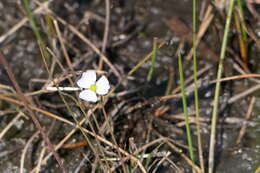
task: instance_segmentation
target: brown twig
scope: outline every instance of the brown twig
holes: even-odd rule
[[[195,48],[197,48],[200,43],[202,39],[202,38],[206,32],[212,21],[214,16],[212,10],[213,12],[213,8],[212,5],[209,5],[206,12],[204,17],[203,18],[200,26],[199,29],[198,33],[196,34],[197,36],[195,44]],[[189,61],[192,57],[193,51],[195,49],[191,48],[191,50],[190,50],[188,55],[187,58]],[[204,44],[203,42],[202,44]]]
[[[259,84],[257,85],[256,85],[246,90],[245,91],[238,94],[232,97],[228,100],[228,104],[234,103],[235,102],[247,96],[260,89],[260,84]]]
[[[61,34],[58,24],[56,20],[53,21],[55,28],[55,29],[57,33],[58,38],[61,45],[62,51],[68,66],[74,76],[75,76],[76,73],[75,72],[73,68],[73,64],[72,63],[65,47],[64,40],[61,35]],[[73,84],[73,81],[69,78],[70,83]]]
[[[71,122],[70,121],[63,118],[57,115],[47,111],[39,108],[30,104],[27,104],[28,108],[35,111],[42,113],[42,114],[47,116],[58,120],[66,123],[70,125],[75,126],[75,124]],[[2,95],[0,95],[0,99],[10,102],[11,102],[18,105],[23,106],[25,107],[25,103],[23,102],[21,102],[15,99]]]
[[[81,127],[83,131],[99,140],[100,141],[115,149],[116,149],[129,158],[133,161],[137,163],[143,173],[146,173],[146,171],[142,164],[138,159],[127,152],[121,148],[117,146],[116,146],[109,141],[98,135],[86,129]],[[73,128],[70,133],[61,141],[60,142],[55,148],[56,148],[56,150],[60,148],[65,142],[66,141],[77,131],[77,128]],[[50,153],[43,159],[43,163],[45,163],[52,155],[52,153]],[[83,118],[79,123],[78,125],[81,126],[86,120],[86,118]],[[36,168],[35,168],[30,172],[35,172]],[[94,110],[97,109],[98,106],[97,105],[94,109]],[[92,112],[93,110],[89,111]]]
[[[246,121],[250,119],[253,109],[256,99],[257,98],[253,96],[250,102],[249,107],[246,114],[245,119]],[[239,144],[245,133],[246,129],[246,123],[243,123],[243,124],[240,130],[239,135],[236,141],[236,144]]]
[[[19,112],[8,124],[0,133],[0,141],[6,133],[14,124],[20,117],[24,116],[23,112]]]
[[[26,17],[24,17],[24,18],[20,20],[20,22],[16,24],[4,34],[0,36],[0,43],[4,42],[6,39],[17,31],[24,25],[28,22],[28,18]],[[38,8],[33,11],[33,15],[34,13],[38,13],[42,12],[42,10],[52,1],[49,1],[42,3]]]
[[[105,53],[108,40],[109,32],[110,16],[110,2],[109,0],[105,0],[106,11],[105,26],[103,38],[102,47],[101,51],[104,55]],[[101,70],[103,65],[103,59],[100,59],[99,65],[99,69]]]
[[[19,99],[23,102],[25,107],[29,114],[33,122],[42,135],[43,139],[47,145],[50,150],[53,154],[61,169],[64,173],[66,173],[67,172],[61,161],[61,160],[58,154],[54,149],[53,145],[50,141],[44,130],[33,112],[28,105],[29,105],[30,101],[29,100],[23,93],[15,78],[13,73],[11,69],[2,52],[0,52],[0,61],[1,63],[4,67],[15,89],[18,95]]]
[[[57,20],[64,25],[68,27],[68,29],[76,35],[85,43],[96,53],[100,56],[103,60],[111,69],[114,74],[120,79],[121,79],[121,75],[120,74],[113,64],[110,61],[95,45],[88,39],[79,31],[73,26],[68,23],[64,20],[56,15],[52,10],[47,7],[45,7],[44,10],[53,15],[54,15]],[[41,5],[41,3],[37,1],[35,2],[39,5]]]
[[[191,33],[192,33],[189,27],[183,22],[179,19],[177,18],[173,18],[170,20],[166,21],[167,26],[173,31],[177,33],[181,38],[190,43],[192,43],[192,37]],[[198,47],[200,50],[202,55],[201,58],[205,58],[206,59],[214,62],[218,62],[219,58],[217,54],[211,49],[209,48],[205,42],[201,41],[200,40],[200,45],[199,43]],[[211,17],[207,20],[210,21],[211,21]]]
[[[21,158],[20,167],[20,173],[23,173],[24,164],[25,160],[26,153],[28,150],[29,146],[32,142],[34,138],[36,138],[39,134],[41,132],[37,131],[30,137],[30,138],[27,142],[23,150]]]

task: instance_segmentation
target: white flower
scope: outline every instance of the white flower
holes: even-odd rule
[[[93,102],[97,102],[98,99],[97,94],[99,95],[103,95],[107,94],[110,88],[109,82],[107,78],[103,75],[100,79],[96,81],[96,72],[92,71],[86,71],[88,72],[84,72],[81,77],[77,82],[77,84],[80,88],[84,88],[86,90],[81,91],[79,95],[80,98],[86,101]]]

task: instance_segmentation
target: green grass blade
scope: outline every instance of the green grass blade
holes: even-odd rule
[[[212,115],[211,130],[210,140],[209,157],[209,162],[208,171],[209,173],[213,173],[214,165],[214,153],[215,145],[216,127],[217,119],[218,105],[220,90],[220,79],[222,75],[223,67],[223,61],[224,61],[227,44],[228,38],[229,29],[231,21],[232,14],[235,0],[230,0],[230,5],[228,11],[227,19],[226,21],[224,33],[223,40],[221,48],[221,51],[219,63],[217,75],[217,80],[214,98],[214,102]]]
[[[155,65],[157,53],[158,47],[157,42],[157,38],[154,38],[153,43],[152,57],[151,62],[150,68],[148,74],[147,79],[148,83],[151,79],[154,72]]]
[[[33,31],[37,40],[39,47],[43,57],[43,60],[48,71],[47,61],[51,60],[50,59],[50,56],[47,50],[46,51],[46,46],[44,41],[43,40],[37,25],[33,16],[33,15],[32,11],[29,6],[29,1],[27,0],[23,0],[23,4],[24,6],[29,20]]]
[[[199,108],[199,101],[198,88],[197,69],[197,56],[196,47],[197,49],[196,42],[197,38],[196,27],[197,24],[196,19],[197,12],[196,11],[197,5],[197,1],[195,0],[193,0],[193,23],[192,27],[193,35],[193,62],[194,80],[195,87],[194,92],[195,106],[196,120],[197,138],[198,143],[199,161],[200,162],[201,172],[203,173],[205,172],[203,154],[202,145],[200,121],[199,122],[200,117]]]
[[[183,106],[183,110],[185,117],[185,121],[186,131],[188,143],[190,157],[194,164],[194,156],[192,142],[190,130],[189,120],[187,108],[187,104],[185,91],[185,87],[184,84],[185,86],[183,71],[182,59],[180,53],[178,53],[178,61],[179,73],[181,89],[182,99]]]

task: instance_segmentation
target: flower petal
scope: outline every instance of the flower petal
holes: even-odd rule
[[[96,83],[96,88],[97,88],[96,90],[97,94],[102,95],[103,95],[107,94],[110,88],[109,82],[107,78],[108,77],[102,76]]]
[[[91,85],[95,84],[96,80],[96,72],[92,71],[86,71],[88,72],[84,72],[81,77],[77,82],[77,85],[82,88],[89,88]]]
[[[80,98],[86,101],[93,102],[95,102],[93,103],[97,102],[98,99],[96,93],[90,90],[82,90],[84,91],[80,92],[79,97]]]

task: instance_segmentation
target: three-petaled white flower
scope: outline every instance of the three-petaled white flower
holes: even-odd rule
[[[100,79],[96,81],[96,72],[92,71],[87,71],[82,74],[81,78],[77,81],[77,85],[81,88],[85,89],[84,90],[80,92],[79,97],[80,98],[86,101],[93,102],[97,102],[98,99],[97,94],[99,95],[103,95],[107,94],[110,88],[109,82],[107,78],[103,74]]]

